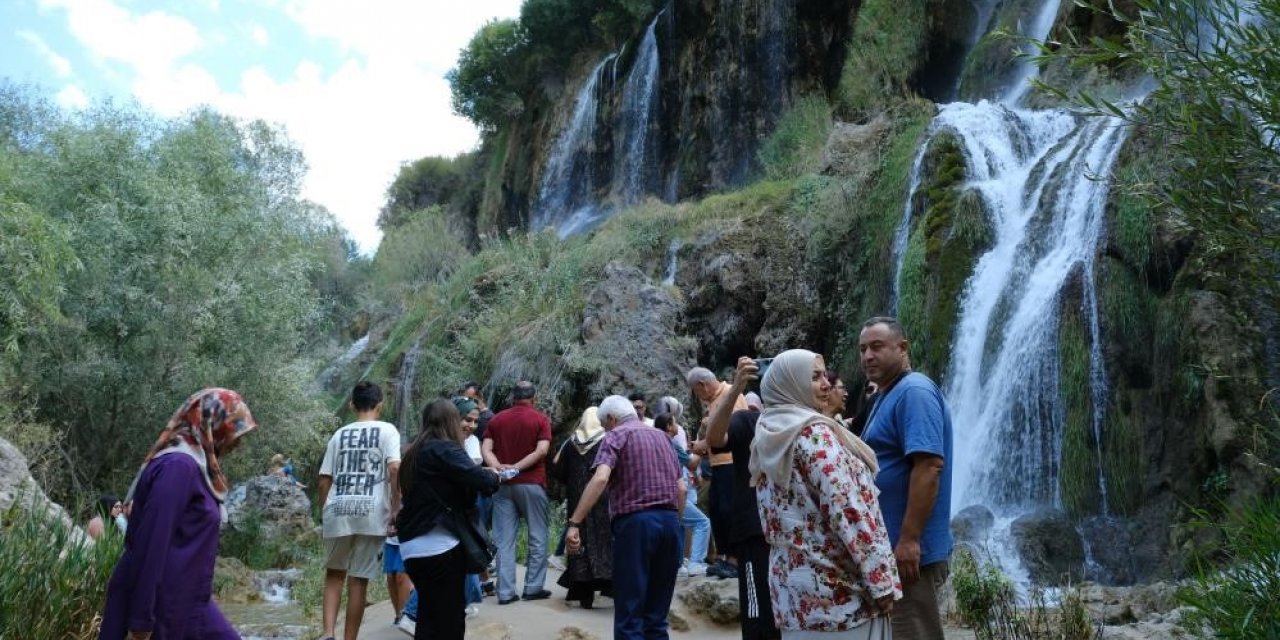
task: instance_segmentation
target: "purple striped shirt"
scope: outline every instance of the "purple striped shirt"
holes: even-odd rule
[[[669,509],[678,512],[678,483],[681,477],[680,468],[666,433],[632,418],[612,429],[603,437],[595,458],[595,465],[608,465],[611,469],[608,487],[608,501],[610,518],[650,509]]]

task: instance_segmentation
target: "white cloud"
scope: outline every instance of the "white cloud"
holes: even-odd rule
[[[60,106],[69,109],[82,109],[88,106],[89,100],[86,94],[77,86],[73,84],[65,87],[55,95],[55,99]]]
[[[381,237],[375,222],[386,191],[401,163],[429,155],[452,155],[471,149],[478,139],[473,125],[451,113],[449,86],[442,76],[477,29],[494,16],[517,16],[521,0],[474,0],[442,8],[442,3],[405,0],[354,3],[347,0],[285,0],[284,9],[313,40],[312,45],[336,44],[346,59],[336,68],[323,68],[315,62],[302,62],[287,79],[275,79],[260,65],[242,71],[237,87],[224,77],[222,87],[208,71],[183,59],[206,44],[196,27],[184,19],[158,11],[136,16],[109,0],[39,0],[43,6],[65,7],[72,33],[101,59],[125,63],[134,70],[133,91],[141,102],[169,116],[204,103],[232,115],[282,123],[305,154],[310,169],[304,183],[304,196],[331,209],[365,251],[372,251]],[[254,41],[269,40],[264,28],[259,38],[256,22],[252,24]]]
[[[69,77],[72,72],[72,66],[69,60],[55,52],[38,34],[28,30],[20,30],[16,34],[31,45],[37,53],[41,57],[53,68],[58,77]]]
[[[199,49],[202,43],[198,28],[187,20],[158,10],[137,16],[109,0],[40,0],[41,7],[66,9],[69,30],[98,59],[125,63],[142,72],[159,73],[172,68],[178,60]]]
[[[250,26],[250,34],[255,43],[261,46],[267,46],[270,41],[269,35],[266,29],[261,24],[254,24]]]

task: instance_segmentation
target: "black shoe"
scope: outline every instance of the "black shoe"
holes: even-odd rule
[[[581,608],[587,610],[593,609],[594,597],[594,593],[588,595],[584,596],[580,599]]]
[[[527,593],[521,596],[521,599],[529,601],[534,600],[540,600],[549,598],[552,594],[550,590],[543,589],[539,591],[531,594]]]
[[[518,597],[513,597],[508,599],[500,598],[498,600],[498,605],[507,605],[516,602],[521,599]]]

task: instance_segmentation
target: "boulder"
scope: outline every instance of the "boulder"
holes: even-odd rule
[[[1058,586],[1069,582],[1074,583],[1083,580],[1085,559],[1083,540],[1066,514],[1058,509],[1044,509],[1020,517],[1013,521],[1010,530],[1016,550],[1032,582],[1037,585]]]
[[[76,525],[63,507],[50,500],[31,475],[26,458],[17,447],[0,437],[0,517],[16,505],[19,510],[35,515],[58,520],[71,529],[73,539],[90,540],[77,525]]]
[[[1117,518],[1094,516],[1083,520],[1079,528],[1082,539],[1089,552],[1089,561],[1086,567],[1086,579],[1108,585],[1127,585],[1135,582],[1134,556],[1132,552],[1134,536],[1131,523]]]
[[[958,512],[951,522],[951,529],[956,545],[967,544],[979,548],[984,547],[989,535],[995,524],[995,516],[990,509],[982,505],[971,505]]]
[[[679,598],[686,606],[689,613],[703,616],[718,624],[736,624],[741,616],[737,580],[716,580],[714,581],[699,581],[690,588],[679,593]]]
[[[309,499],[300,487],[282,477],[272,475],[256,477],[234,488],[230,494],[226,503],[230,526],[240,531],[252,515],[257,514],[262,536],[272,540],[294,540],[301,536],[310,534],[314,528],[311,517],[311,507]]]

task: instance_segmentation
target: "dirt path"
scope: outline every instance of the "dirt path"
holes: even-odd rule
[[[611,599],[599,596],[592,611],[564,602],[565,590],[554,583],[560,574],[549,567],[546,586],[554,595],[546,600],[527,602],[521,601],[500,607],[494,597],[486,597],[477,616],[467,621],[467,637],[471,640],[603,640],[612,637],[613,608]],[[677,584],[677,595],[672,608],[690,623],[689,631],[671,631],[672,640],[729,640],[741,637],[739,627],[717,625],[697,615],[689,615],[678,595],[680,591],[715,578],[680,578]],[[394,614],[389,602],[383,602],[366,609],[360,640],[404,640],[410,636],[390,626]],[[966,640],[974,637],[970,631],[948,629],[947,640]],[[520,568],[517,584],[523,584],[523,568]]]

